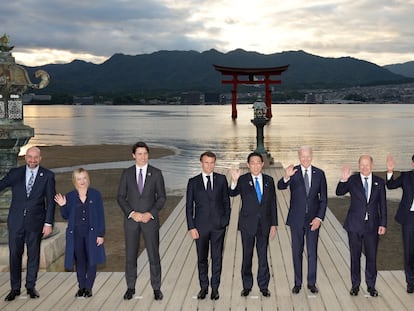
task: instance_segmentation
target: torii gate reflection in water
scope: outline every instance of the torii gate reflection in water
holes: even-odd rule
[[[265,101],[267,109],[266,114],[266,118],[272,118],[271,104],[272,104],[272,93],[270,88],[270,84],[281,84],[281,80],[272,80],[270,76],[279,76],[288,69],[289,65],[282,66],[278,67],[260,68],[244,68],[228,67],[217,65],[213,65],[217,71],[221,72],[225,76],[232,76],[232,80],[221,80],[222,84],[233,84],[232,95],[232,118],[235,119],[237,118],[237,110],[236,106],[237,102],[237,88],[238,84],[252,84],[250,85],[265,84]],[[248,78],[244,80],[240,79],[239,81],[239,76],[245,76]],[[263,79],[255,80],[255,77],[263,77]]]

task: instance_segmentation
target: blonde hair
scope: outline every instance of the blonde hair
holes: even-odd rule
[[[78,176],[82,173],[84,173],[87,181],[88,187],[90,184],[90,178],[88,172],[83,168],[78,168],[74,170],[72,176],[72,182],[76,189],[76,180]]]

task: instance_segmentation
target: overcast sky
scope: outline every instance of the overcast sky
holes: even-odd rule
[[[2,2],[0,10],[1,29],[0,34],[6,33],[15,47],[12,52],[17,63],[32,66],[54,63],[67,63],[76,58],[100,64],[115,53],[134,55],[154,52],[160,50],[195,50],[200,52],[214,48],[221,52],[227,52],[238,48],[268,54],[294,50],[301,50],[324,57],[335,57],[350,56],[382,65],[414,61],[414,0],[272,0],[17,0]]]

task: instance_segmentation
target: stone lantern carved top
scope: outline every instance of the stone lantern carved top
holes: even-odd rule
[[[28,88],[41,89],[45,88],[50,83],[50,76],[45,70],[37,70],[34,75],[37,79],[41,80],[37,83],[33,83],[29,77],[25,68],[16,64],[15,60],[10,51],[14,48],[9,45],[9,38],[5,33],[0,39],[0,125],[10,121],[15,122],[15,121],[20,122],[23,120],[23,108],[22,95]]]
[[[260,94],[257,99],[253,104],[254,116],[254,118],[266,118],[266,114],[267,108],[266,104],[262,101]]]
[[[5,34],[1,37],[0,38],[0,51],[4,52],[8,52],[14,48],[14,46],[11,46],[11,47],[8,45],[9,41],[9,37]]]

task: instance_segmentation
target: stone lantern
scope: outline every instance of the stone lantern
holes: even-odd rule
[[[34,136],[34,129],[23,124],[23,105],[22,96],[28,87],[36,89],[41,89],[47,86],[49,82],[49,76],[45,71],[39,70],[35,72],[35,77],[40,79],[39,85],[32,83],[25,68],[16,64],[14,58],[10,53],[14,46],[9,46],[9,38],[5,33],[0,39],[0,178],[3,178],[10,169],[17,166],[17,159],[21,147],[27,144],[30,139]],[[0,197],[0,222],[5,222],[7,217],[10,204],[11,196],[10,190],[5,190]]]
[[[256,148],[254,151],[262,154],[265,165],[266,166],[273,164],[273,159],[268,151],[264,148],[264,127],[267,123],[269,119],[266,117],[267,109],[266,104],[262,100],[260,95],[257,99],[253,104],[253,110],[254,118],[250,120],[256,126]]]

